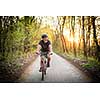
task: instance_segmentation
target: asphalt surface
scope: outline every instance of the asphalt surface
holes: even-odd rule
[[[29,66],[28,67],[25,72],[24,72],[19,80],[19,82],[26,83],[86,83],[91,82],[91,79],[85,74],[76,67],[66,60],[58,55],[54,53],[52,56],[51,65],[51,66],[49,69],[48,67],[47,74],[45,77],[45,80],[43,81],[41,81],[41,73],[39,72],[40,62],[40,57],[39,57]]]

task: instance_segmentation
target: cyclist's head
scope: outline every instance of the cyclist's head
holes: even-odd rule
[[[45,32],[43,35],[42,33],[42,39],[47,38],[48,38],[48,36]]]
[[[48,35],[46,33],[41,35],[43,36],[41,38],[45,41],[49,40],[48,39]]]

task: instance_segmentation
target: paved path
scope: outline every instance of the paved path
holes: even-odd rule
[[[47,74],[44,81],[41,81],[41,73],[37,70],[39,70],[40,61],[40,57],[37,58],[28,68],[23,74],[20,80],[20,82],[24,82],[28,83],[26,82],[35,83],[43,83],[43,82],[47,83],[51,82],[49,83],[58,83],[56,82],[63,83],[74,83],[79,82],[77,83],[85,82],[83,83],[87,82],[91,82],[91,80],[86,75],[73,65],[61,57],[55,54],[52,55],[51,67],[49,69],[48,67]]]

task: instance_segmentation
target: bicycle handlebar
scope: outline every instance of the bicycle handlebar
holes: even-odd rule
[[[49,53],[49,55],[53,55],[53,53]],[[36,52],[37,55],[39,55],[41,54]]]

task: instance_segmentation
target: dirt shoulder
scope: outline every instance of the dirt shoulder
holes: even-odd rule
[[[36,58],[37,56],[33,54],[29,55],[28,57],[20,59],[17,60],[19,61],[15,60],[17,61],[13,64],[8,64],[8,63],[3,61],[1,62],[0,63],[0,82],[3,83],[16,83],[17,81],[28,67]],[[18,64],[20,65],[17,65]]]

